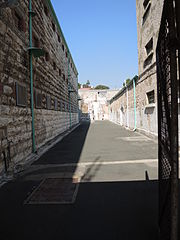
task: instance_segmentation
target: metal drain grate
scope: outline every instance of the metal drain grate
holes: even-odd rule
[[[74,179],[68,178],[45,178],[39,185],[26,200],[24,204],[71,204],[75,202],[76,197],[78,190],[79,183],[78,182],[78,178],[72,178]]]

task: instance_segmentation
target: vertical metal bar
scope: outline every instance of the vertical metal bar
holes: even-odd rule
[[[70,89],[71,91],[70,87],[71,89],[70,82],[70,55],[68,50],[68,89],[69,103],[69,112],[70,116],[69,114],[70,122],[70,129],[72,125],[71,110],[71,94]]]
[[[77,77],[77,93],[76,91],[77,97],[77,111],[76,109],[78,116],[78,123],[79,121],[79,106],[78,93],[78,75]]]
[[[170,63],[171,85],[171,132],[170,136],[171,140],[171,159],[172,163],[171,164],[172,169],[171,170],[171,240],[178,240],[178,105],[177,84],[177,67],[176,50],[176,46],[173,46],[170,50]],[[176,34],[176,30],[175,25],[176,27],[175,18],[175,10],[173,5],[174,1],[171,1],[169,8],[171,15],[169,23],[170,29],[170,39],[174,39],[178,36]]]
[[[126,115],[127,119],[127,127],[129,127],[129,108],[128,104],[129,106],[128,92],[128,88],[127,83],[125,83],[126,89],[126,94],[127,100],[126,98],[127,102],[127,117]]]
[[[136,130],[137,126],[137,117],[136,113],[137,115],[136,110],[136,88],[135,77],[133,80],[133,84],[134,98],[134,130]]]
[[[30,83],[31,99],[31,106],[32,122],[32,152],[34,153],[36,151],[35,136],[34,118],[34,105],[33,88],[33,71],[32,56],[33,58],[31,49],[32,47],[32,13],[31,15],[32,9],[32,4],[31,0],[29,0],[29,46],[30,50],[29,52],[30,56],[29,54],[30,68]]]

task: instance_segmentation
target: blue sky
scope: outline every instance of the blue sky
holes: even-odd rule
[[[124,80],[128,78],[131,78],[138,73],[137,42],[136,13],[136,0],[60,0],[52,0],[53,5],[62,29],[70,50],[79,73],[79,83],[85,83],[88,79],[92,85],[95,86],[99,84],[103,84],[107,85],[111,88],[120,88]]]

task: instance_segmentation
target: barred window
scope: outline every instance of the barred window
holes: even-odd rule
[[[33,36],[33,46],[39,48],[40,44],[39,40],[34,34]]]
[[[62,111],[62,102],[60,100],[60,111]]]
[[[52,21],[52,28],[55,33],[55,25]]]
[[[56,98],[54,101],[54,108],[57,112],[58,108],[58,100]]]
[[[17,106],[26,107],[27,105],[27,91],[25,86],[21,85],[20,84],[16,82],[16,102]]]
[[[57,63],[53,62],[53,69],[56,70],[56,64]]]
[[[16,11],[14,13],[14,19],[16,28],[17,27],[19,31],[24,31],[24,21],[22,16]]]
[[[142,24],[143,26],[146,21],[149,15],[150,10],[151,6],[150,2],[151,4],[150,0],[148,3],[150,4],[147,4],[147,7],[143,16]]]
[[[148,104],[156,103],[155,102],[155,93],[153,89],[152,91],[148,92],[147,91],[147,96]]]
[[[152,63],[153,57],[153,51],[152,53],[148,55],[148,56],[144,62],[144,66],[143,64],[144,69]]]
[[[46,100],[46,106],[49,111],[51,108],[51,97],[47,95]]]
[[[58,39],[59,44],[61,41],[61,39],[59,35],[57,33]]]
[[[144,0],[143,4],[144,8],[145,9],[149,3],[151,1],[149,0]]]
[[[46,15],[47,17],[48,15],[48,9],[46,5],[44,5],[44,11]]]
[[[35,104],[36,108],[40,108],[38,109],[42,108],[42,94],[36,90],[35,91]]]
[[[146,44],[146,47],[145,45],[147,55],[148,55],[152,52],[153,48],[153,38],[149,39],[151,40]]]
[[[48,52],[45,52],[45,60],[48,61],[50,60],[50,57]]]

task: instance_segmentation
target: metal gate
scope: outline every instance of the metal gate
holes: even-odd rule
[[[159,150],[159,221],[160,239],[167,240],[178,240],[178,165],[178,112],[179,74],[180,45],[179,42],[179,38],[180,30],[179,32],[180,20],[180,0],[165,0],[157,47],[157,74],[158,82],[157,80],[158,88],[158,128]]]

